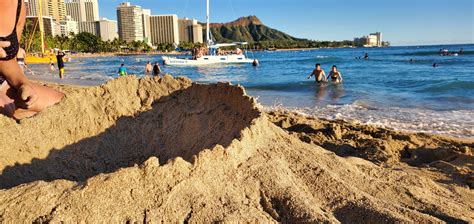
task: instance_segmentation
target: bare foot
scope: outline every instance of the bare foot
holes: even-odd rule
[[[38,99],[38,96],[36,92],[30,84],[23,84],[18,90],[23,104],[25,105],[21,105],[25,107],[25,109],[27,109],[32,108],[35,104]]]

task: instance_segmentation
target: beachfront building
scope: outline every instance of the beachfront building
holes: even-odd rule
[[[151,10],[149,9],[144,9],[142,10],[142,14],[143,32],[144,40],[147,44],[151,46],[151,29],[150,22]]]
[[[177,15],[154,15],[150,16],[151,36],[151,41],[154,46],[165,43],[170,44],[178,45],[180,41],[179,36],[179,32],[178,19]]]
[[[78,22],[91,22],[98,21],[99,19],[99,14],[98,1],[96,0],[66,0],[65,4],[66,8],[67,15],[71,15],[72,19]]]
[[[194,25],[193,26],[193,43],[204,43],[203,38],[203,28],[201,24],[196,24]]]
[[[79,22],[79,31],[80,33],[85,32],[90,33],[94,35],[99,36],[99,34],[97,26],[97,22],[93,21],[88,21],[84,22]]]
[[[193,43],[203,43],[203,40],[202,25],[198,24],[197,20],[193,19],[183,18],[178,20],[179,32],[179,40],[180,42]]]
[[[50,17],[57,22],[64,21],[66,17],[66,13],[65,4],[64,0],[25,0],[25,4],[27,11],[27,16],[35,17],[40,15],[39,14],[40,6],[39,1],[41,1],[42,9],[42,16],[48,16]]]
[[[26,16],[30,17],[34,17],[38,16],[39,12],[38,13],[39,7],[39,0],[25,0],[25,6],[27,11]],[[47,13],[47,11],[43,10],[43,14]],[[41,0],[44,1],[41,3],[45,4],[46,3],[45,0]]]
[[[381,47],[383,46],[382,33],[380,32],[375,32],[377,33],[372,33],[366,36],[364,36],[360,38],[355,38],[354,41],[357,46],[372,47]]]
[[[43,16],[44,31],[45,35],[55,36],[61,34],[61,31],[60,24],[55,22],[52,17],[48,16]],[[26,19],[27,23],[26,21],[25,29],[28,30],[34,30],[39,33],[39,26],[35,26],[38,22],[38,17],[36,16],[27,16]]]
[[[71,17],[72,16],[66,16],[66,18],[65,20],[60,22],[61,35],[64,36],[69,36],[72,34],[78,34],[79,32],[79,27],[78,22],[74,21]]]
[[[118,37],[117,25],[117,21],[109,20],[105,18],[98,21],[97,20],[98,33],[102,40],[105,41],[111,41]]]
[[[128,1],[120,4],[117,8],[118,31],[120,40],[128,42],[137,41],[144,41],[143,15],[142,8],[139,6],[131,5]]]
[[[47,15],[51,16],[55,21],[59,23],[60,22],[65,20],[66,18],[66,11],[65,4],[64,0],[48,0],[47,3],[48,3],[46,6],[47,11]],[[45,7],[45,5],[42,6]]]

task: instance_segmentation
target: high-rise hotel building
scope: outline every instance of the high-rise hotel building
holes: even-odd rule
[[[71,16],[72,19],[78,22],[89,22],[98,21],[99,19],[99,14],[98,1],[96,0],[66,0],[66,4],[65,2],[67,14]]]
[[[179,44],[179,30],[178,19],[177,15],[150,15],[151,36],[151,40],[152,44],[156,46],[156,45],[166,43],[171,43],[177,45]]]
[[[120,40],[128,42],[137,41],[143,41],[144,39],[143,13],[142,8],[139,6],[131,5],[128,1],[120,4],[117,8],[118,31]]]
[[[58,22],[63,21],[66,19],[67,12],[66,14],[66,9],[64,0],[25,0],[25,4],[27,9],[27,16],[31,17],[35,17],[39,16],[39,14],[40,6],[39,1],[41,1],[42,9],[42,16],[46,16],[51,17],[54,21]]]
[[[203,29],[202,25],[199,24],[196,19],[193,19],[183,18],[178,20],[179,28],[179,40],[180,42],[193,43],[203,43]]]

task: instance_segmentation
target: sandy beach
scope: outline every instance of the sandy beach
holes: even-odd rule
[[[395,131],[378,127],[338,121],[330,121],[282,110],[269,110],[247,95],[244,88],[225,83],[211,84],[194,84],[190,79],[167,76],[160,78],[137,78],[130,76],[110,81],[100,86],[86,87],[52,84],[46,84],[67,94],[61,103],[42,112],[34,117],[18,122],[0,115],[0,222],[8,223],[23,222],[148,223],[171,222],[175,223],[244,222],[269,223],[277,222],[312,223],[474,223],[474,158],[472,154],[474,140]]]

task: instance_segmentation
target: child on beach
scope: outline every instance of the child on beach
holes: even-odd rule
[[[5,0],[0,2],[0,13],[3,17],[0,21],[0,102],[0,114],[19,119],[32,116],[45,108],[53,105],[59,102],[64,95],[61,93],[46,87],[32,83],[28,80],[17,61],[16,58],[19,48],[19,44],[26,18],[26,12],[25,5],[23,0]]]
[[[55,66],[53,61],[51,57],[50,59],[50,63],[49,61],[50,65],[50,70],[51,72],[55,71]]]
[[[126,68],[124,64],[122,62],[121,66],[118,71],[118,75],[120,76],[124,76],[128,75],[127,69]]]

